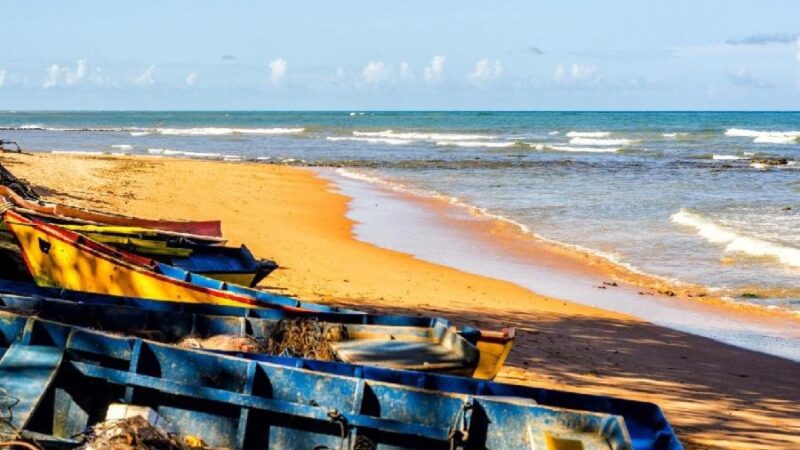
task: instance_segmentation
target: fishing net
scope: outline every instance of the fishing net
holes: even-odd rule
[[[348,338],[346,327],[340,324],[326,324],[313,319],[280,320],[271,330],[265,327],[264,334],[269,336],[265,342],[250,336],[224,335],[217,335],[206,338],[194,337],[188,337],[179,342],[178,346],[188,348],[235,352],[256,353],[331,361],[335,360],[335,353],[331,344]]]
[[[267,353],[279,356],[299,357],[327,361],[335,361],[335,353],[331,344],[348,338],[346,328],[340,324],[325,324],[313,319],[280,320],[269,337],[267,345]]]
[[[82,450],[186,450],[192,448],[203,448],[201,447],[189,447],[161,429],[150,424],[147,420],[140,416],[136,416],[119,420],[110,420],[98,423],[87,434],[85,443],[77,449]]]

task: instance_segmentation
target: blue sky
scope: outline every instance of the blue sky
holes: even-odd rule
[[[199,1],[138,2],[52,1],[0,2],[3,24],[0,45],[0,109],[522,109],[526,110],[627,109],[800,109],[800,1],[698,1],[648,2],[635,1],[373,2],[315,2]]]

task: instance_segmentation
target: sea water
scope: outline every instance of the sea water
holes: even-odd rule
[[[0,139],[18,141],[23,148],[50,151],[123,153],[336,166],[340,174],[426,195],[439,196],[485,216],[507,220],[525,232],[603,256],[616,263],[663,278],[715,288],[733,300],[800,312],[800,112],[337,112],[0,112]]]

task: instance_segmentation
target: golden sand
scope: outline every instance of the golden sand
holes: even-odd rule
[[[498,381],[650,401],[661,405],[687,448],[783,449],[800,447],[800,365],[790,361],[729,346],[719,342],[660,327],[631,317],[536,294],[511,283],[474,275],[355,240],[352,222],[346,218],[349,198],[335,192],[330,184],[306,169],[247,163],[232,163],[140,157],[95,157],[43,154],[1,156],[0,160],[11,172],[30,181],[51,200],[149,218],[222,219],[224,234],[232,244],[246,243],[257,256],[275,259],[282,267],[262,283],[271,289],[309,299],[352,305],[366,310],[444,316],[459,324],[495,329],[512,326],[519,330],[515,347]],[[609,270],[589,261],[582,270]]]

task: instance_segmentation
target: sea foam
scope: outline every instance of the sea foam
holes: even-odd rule
[[[332,141],[352,141],[359,142],[376,143],[392,145],[403,145],[410,144],[416,142],[415,140],[405,139],[392,138],[374,137],[348,137],[328,136],[325,140]]]
[[[609,147],[583,147],[563,145],[551,145],[549,146],[545,146],[545,149],[549,149],[557,151],[569,152],[590,153],[614,153],[619,151],[619,148]]]
[[[577,137],[584,138],[602,138],[610,136],[611,133],[606,131],[586,132],[571,131],[566,134],[567,137],[573,138]]]
[[[798,143],[800,139],[800,131],[762,131],[746,129],[730,128],[725,131],[725,135],[729,137],[752,137],[754,143],[789,144]]]
[[[305,128],[236,128],[214,127],[202,127],[198,128],[157,128],[156,133],[164,135],[187,135],[210,136],[240,134],[272,135],[289,134],[298,134],[304,132]]]
[[[732,253],[739,253],[757,257],[766,257],[774,259],[786,266],[800,268],[800,249],[787,246],[756,237],[748,236],[733,229],[716,223],[696,213],[682,209],[671,216],[671,220],[675,223],[693,228],[697,231],[697,234],[711,243],[725,245],[723,252]]]
[[[740,160],[747,159],[746,157],[734,155],[713,154],[712,157],[713,160]]]
[[[568,142],[573,145],[584,146],[621,146],[628,145],[632,143],[632,141],[628,139],[608,139],[598,138],[578,137],[574,137]]]
[[[399,139],[418,140],[445,141],[480,140],[495,139],[498,137],[496,136],[476,134],[452,133],[420,132],[396,132],[392,130],[384,130],[375,132],[353,131],[353,136],[366,137],[374,137]]]
[[[504,148],[511,147],[517,144],[516,142],[493,142],[471,141],[452,141],[444,140],[442,141],[437,141],[436,144],[438,146],[452,146],[474,148],[480,147],[487,148]]]

